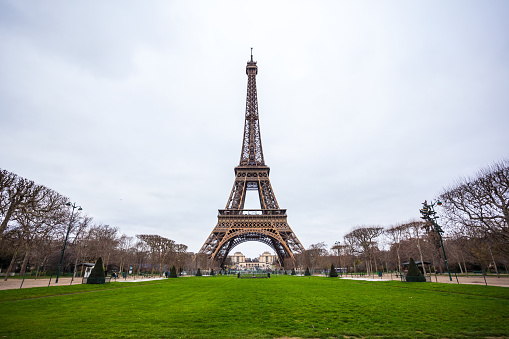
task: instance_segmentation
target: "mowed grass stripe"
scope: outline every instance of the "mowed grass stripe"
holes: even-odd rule
[[[346,336],[417,337],[446,337],[450,338],[500,336],[509,336],[509,289],[481,286],[387,282],[365,282],[313,277],[309,278],[280,276],[267,279],[238,279],[231,277],[212,277],[171,279],[127,288],[112,288],[122,283],[111,283],[111,288],[98,293],[69,294],[68,289],[50,291],[56,297],[36,299],[21,299],[13,303],[1,303],[0,334],[8,338],[17,337],[137,337],[162,338],[185,337],[193,338],[230,337],[339,337]],[[0,294],[0,300],[9,297],[9,293]],[[90,287],[77,285],[75,291]],[[36,292],[30,292],[26,298],[33,298]]]

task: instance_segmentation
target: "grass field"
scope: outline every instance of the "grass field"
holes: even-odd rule
[[[264,338],[281,337],[354,337],[421,338],[509,337],[509,289],[500,287],[432,283],[374,282],[354,281],[316,277],[273,276],[269,279],[243,279],[217,276],[213,277],[193,277],[134,283],[117,282],[104,285],[85,285],[50,287],[0,291],[0,338],[98,338],[109,337],[173,338],[254,337]]]

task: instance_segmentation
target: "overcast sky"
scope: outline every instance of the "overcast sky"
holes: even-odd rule
[[[432,199],[459,177],[474,175],[476,171],[509,155],[509,1],[90,1],[46,1],[0,0],[0,167],[54,189],[78,204],[97,222],[117,227],[126,235],[157,234],[187,245],[196,253],[217,223],[217,210],[225,207],[234,181],[234,167],[239,163],[242,140],[247,80],[245,69],[252,46],[258,66],[257,84],[262,142],[266,164],[271,167],[271,182],[280,207],[287,209],[289,224],[305,247],[323,241],[330,246],[357,225],[392,225],[418,217],[422,201]],[[260,243],[248,243],[235,247],[251,258],[270,248]]]

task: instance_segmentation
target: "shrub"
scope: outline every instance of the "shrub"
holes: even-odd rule
[[[418,268],[413,258],[410,258],[410,260],[407,274],[405,278],[406,282],[426,282],[426,279]]]
[[[331,264],[330,272],[329,273],[329,277],[338,277],[338,274],[333,264]]]
[[[305,272],[304,275],[307,276],[311,276],[311,274],[308,267],[307,267]]]
[[[198,268],[195,276],[202,276],[202,274],[200,270],[200,268]]]
[[[215,275],[214,269],[211,269],[210,271],[210,275],[213,276]]]
[[[87,284],[104,284],[105,282],[105,274],[102,259],[103,258],[99,257],[94,266],[88,278],[87,279]]]
[[[296,275],[296,273],[295,268],[292,268],[291,275]]]
[[[170,269],[169,279],[170,278],[176,278],[178,277],[176,267],[174,266],[173,265]]]

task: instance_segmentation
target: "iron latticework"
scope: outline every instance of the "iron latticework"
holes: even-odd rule
[[[280,209],[272,188],[269,178],[270,168],[265,165],[261,141],[256,84],[257,66],[251,54],[251,60],[247,62],[246,73],[248,77],[245,119],[243,142],[239,166],[235,167],[235,179],[232,190],[225,208],[219,211],[217,224],[203,245],[199,252],[206,255],[223,267],[229,252],[238,245],[247,241],[256,241],[264,243],[271,247],[277,254],[280,264],[284,266],[286,259],[294,259],[294,252],[302,252],[304,248],[288,224],[286,210]],[[247,190],[257,190],[260,203],[260,209],[244,209]]]

